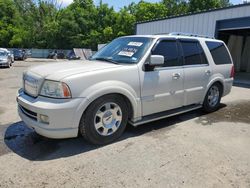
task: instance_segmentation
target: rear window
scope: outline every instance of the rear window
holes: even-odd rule
[[[214,61],[216,65],[226,64],[230,64],[232,63],[231,60],[230,56],[224,44],[220,42],[216,42],[206,41],[206,44],[210,51]]]

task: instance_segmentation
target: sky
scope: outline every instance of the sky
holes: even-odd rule
[[[110,4],[109,5],[114,7],[117,11],[124,6],[126,6],[133,2],[137,2],[136,3],[140,1],[141,0],[103,0],[103,4],[104,3]],[[58,0],[62,2],[63,7],[65,7],[74,1],[72,0]],[[243,1],[241,0],[231,0],[230,2],[234,4],[239,4]],[[158,2],[161,0],[146,0],[144,1],[151,2]],[[98,4],[99,2],[99,0],[94,0],[95,4]]]

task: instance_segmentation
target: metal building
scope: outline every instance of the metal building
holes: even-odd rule
[[[241,72],[240,76],[243,81],[249,79],[250,81],[250,3],[227,7],[223,8],[215,9],[182,15],[171,17],[163,18],[142,22],[138,22],[136,25],[136,34],[158,34],[174,32],[182,32],[210,36],[223,40],[228,46],[233,58],[235,66],[237,72]],[[250,83],[249,81],[246,82]]]

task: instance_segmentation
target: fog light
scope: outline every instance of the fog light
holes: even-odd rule
[[[49,124],[49,117],[46,115],[44,115],[40,114],[40,122],[44,123]]]

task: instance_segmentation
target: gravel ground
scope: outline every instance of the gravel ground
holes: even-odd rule
[[[140,126],[136,128],[129,126],[121,139],[113,144],[101,147],[89,145],[81,138],[58,140],[52,140],[41,137],[26,127],[17,114],[15,96],[21,84],[22,72],[30,66],[43,63],[49,63],[36,60],[30,60],[26,62],[17,61],[11,69],[0,69],[0,187],[113,187],[221,187],[250,187],[250,89],[239,87],[233,87],[231,94],[223,99],[221,107],[216,113],[204,114],[198,110]]]

